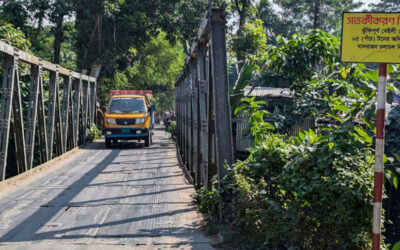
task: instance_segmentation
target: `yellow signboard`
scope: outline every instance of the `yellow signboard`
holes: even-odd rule
[[[384,63],[400,63],[400,13],[374,13],[347,12],[343,13],[342,28],[342,40],[341,59],[345,62],[361,62]]]

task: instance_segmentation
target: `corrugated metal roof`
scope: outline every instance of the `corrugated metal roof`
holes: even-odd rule
[[[252,86],[246,86],[244,89],[244,95],[246,96],[261,97],[265,96],[278,97],[293,97],[293,93],[290,89],[286,88],[263,87],[254,87],[254,90]]]

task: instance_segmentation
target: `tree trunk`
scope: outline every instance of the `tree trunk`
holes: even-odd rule
[[[236,35],[238,36],[242,35],[244,26],[246,24],[247,20],[248,10],[251,4],[251,1],[249,0],[240,0],[242,7],[240,7],[239,0],[235,0],[235,4],[237,11],[239,15],[239,22],[238,29]],[[236,51],[237,57],[238,72],[240,72],[244,62],[244,58],[240,51]]]
[[[96,18],[96,21],[93,28],[91,33],[90,38],[86,46],[84,46],[83,53],[83,57],[82,66],[80,69],[80,71],[87,69],[88,65],[87,59],[89,51],[89,47],[92,43],[94,40],[97,31],[99,38],[100,38],[100,31],[97,30],[100,29],[100,19],[98,15]],[[100,47],[100,40],[99,41],[99,49]],[[99,51],[99,54],[101,54],[101,51]]]
[[[43,23],[43,18],[41,15],[38,21],[38,26],[35,34],[35,38],[38,38],[42,29]]]
[[[60,59],[61,45],[64,39],[63,28],[63,22],[64,16],[62,15],[60,15],[56,23],[55,32],[55,37],[53,46],[54,50],[53,62],[56,64],[58,64],[60,63]]]
[[[320,16],[321,12],[320,10],[321,4],[321,0],[315,0],[314,5],[314,19],[313,28],[316,29],[320,29]]]

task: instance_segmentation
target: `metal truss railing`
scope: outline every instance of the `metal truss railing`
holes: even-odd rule
[[[209,8],[201,26],[196,39],[191,48],[190,55],[187,59],[184,67],[176,82],[176,104],[178,139],[178,145],[184,163],[194,178],[197,187],[204,186],[209,187],[212,175],[218,174],[219,180],[226,174],[225,164],[231,165],[234,159],[233,150],[231,115],[229,100],[229,86],[227,72],[226,33],[225,7],[221,8]]]
[[[0,41],[0,55],[4,58],[3,69],[3,81],[0,108],[0,181],[5,180],[10,136],[10,128],[13,124],[16,163],[17,171],[21,173],[30,170],[34,165],[35,156],[41,164],[50,160],[55,156],[61,155],[85,142],[87,128],[95,121],[96,109],[96,78],[74,72],[19,50],[5,43]],[[20,73],[21,62],[30,67],[30,81],[27,107],[23,107],[24,98],[21,94]],[[48,88],[44,88],[44,74],[47,70],[49,74]]]

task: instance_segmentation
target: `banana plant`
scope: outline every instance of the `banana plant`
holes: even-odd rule
[[[244,96],[244,90],[246,86],[254,86],[255,76],[255,65],[251,60],[246,60],[241,69],[239,73],[236,66],[237,65],[233,64],[229,67],[229,71],[230,97],[230,101],[232,109],[230,110],[235,110],[238,105],[241,101]]]

